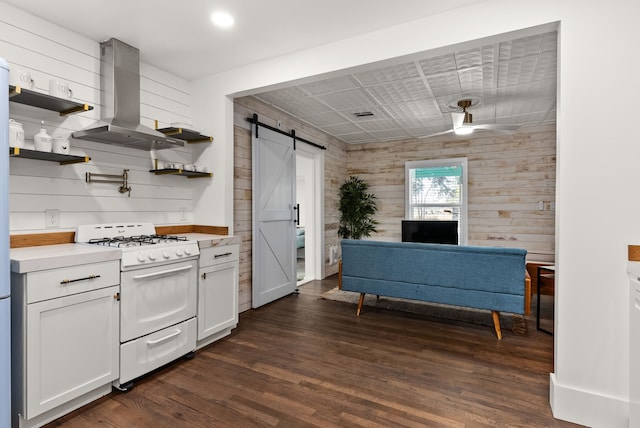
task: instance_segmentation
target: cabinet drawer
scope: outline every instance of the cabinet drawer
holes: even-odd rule
[[[121,359],[119,383],[123,384],[187,354],[195,349],[197,329],[195,317],[186,321],[128,342],[121,345]]]
[[[239,244],[233,244],[231,245],[227,245],[216,247],[209,247],[200,250],[200,255],[199,262],[201,267],[211,266],[215,265],[239,260]]]
[[[26,287],[27,304],[45,300],[103,288],[120,284],[120,269],[118,260],[101,262],[47,270],[30,272],[26,274],[26,283],[22,284]]]

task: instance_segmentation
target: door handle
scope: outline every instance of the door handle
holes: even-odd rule
[[[163,337],[157,339],[149,340],[146,342],[148,346],[152,346],[170,339],[181,334],[181,330],[177,330]]]
[[[231,255],[234,253],[230,252],[225,252],[227,253],[218,254],[214,255],[214,258],[226,257]]]
[[[194,265],[188,265],[190,266],[186,266],[167,270],[134,276],[133,279],[143,279],[173,273],[191,269]]]
[[[81,281],[90,280],[98,278],[100,278],[100,275],[90,275],[90,276],[82,278],[74,279],[65,279],[60,282],[61,285],[64,285],[72,283]]]
[[[300,220],[300,204],[295,204],[297,205],[292,208],[296,211],[296,219],[294,219],[294,223],[298,224],[299,226]]]

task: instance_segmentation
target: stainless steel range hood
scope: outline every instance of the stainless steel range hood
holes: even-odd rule
[[[140,124],[140,75],[139,50],[113,38],[101,43],[101,120],[84,130],[73,132],[71,137],[102,143],[124,146],[140,150],[165,149],[185,146],[185,141],[168,137],[153,129]]]

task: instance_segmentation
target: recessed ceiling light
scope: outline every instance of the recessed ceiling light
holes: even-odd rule
[[[234,19],[229,13],[225,12],[216,12],[211,15],[211,19],[214,24],[220,27],[226,28],[231,27],[234,23]]]

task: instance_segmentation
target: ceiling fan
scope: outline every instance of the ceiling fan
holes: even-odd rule
[[[472,99],[462,99],[457,102],[457,106],[463,110],[460,111],[451,112],[453,127],[449,130],[432,134],[422,137],[425,138],[451,133],[455,133],[457,135],[466,135],[470,134],[475,130],[485,130],[508,131],[512,131],[518,129],[520,125],[498,124],[480,124],[474,125],[472,122],[472,114],[466,110],[472,105]]]

